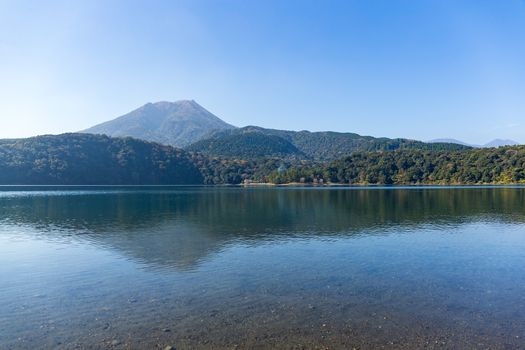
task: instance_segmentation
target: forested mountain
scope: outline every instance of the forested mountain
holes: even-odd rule
[[[403,139],[376,138],[369,136],[363,136],[353,133],[292,131],[269,129],[253,126],[248,126],[242,128],[220,131],[214,133],[209,137],[199,141],[187,147],[188,150],[218,156],[233,158],[246,159],[256,156],[272,157],[281,155],[292,156],[298,158],[322,161],[338,159],[354,152],[365,151],[382,151],[402,149],[439,150],[457,150],[466,149],[470,147],[449,143],[427,143],[413,140]]]
[[[131,137],[178,147],[182,147],[190,144],[217,130],[227,130],[235,127],[225,122],[205,109],[193,100],[181,100],[183,101],[149,103],[127,114],[113,120],[94,126],[82,132],[94,134],[103,134],[115,137]]]
[[[525,183],[525,146],[518,146],[480,149],[446,150],[425,150],[402,148],[386,151],[359,151],[335,161],[318,161],[287,156],[301,153],[292,144],[275,135],[246,133],[241,140],[263,144],[273,140],[274,136],[281,140],[275,142],[281,148],[271,145],[261,153],[272,152],[282,155],[275,157],[260,157],[256,154],[244,159],[211,156],[196,152],[189,153],[180,149],[130,138],[112,138],[100,135],[80,134],[67,134],[15,140],[0,140],[0,184],[66,185],[199,184],[238,184],[245,180],[276,183],[303,182],[358,184],[494,184]],[[232,146],[232,153],[239,150]]]
[[[199,141],[186,148],[188,151],[199,152],[213,156],[217,156],[229,158],[247,159],[271,157],[294,158],[306,158],[305,154],[289,141],[281,137],[275,135],[257,132],[243,132],[239,133],[224,133],[217,137],[213,137]]]
[[[0,184],[41,184],[50,185],[54,184],[69,185],[78,184],[87,185],[106,184],[110,185],[133,184],[201,184],[203,180],[201,173],[193,163],[186,152],[171,147],[130,138],[112,138],[100,135],[78,134],[64,134],[55,136],[44,136],[15,140],[1,140],[0,145]]]

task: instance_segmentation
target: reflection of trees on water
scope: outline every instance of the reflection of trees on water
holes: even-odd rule
[[[49,195],[0,197],[0,209],[4,221],[17,225],[28,225],[46,239],[81,240],[120,251],[131,259],[153,266],[171,266],[181,269],[190,268],[210,254],[216,252],[232,241],[255,244],[260,241],[276,240],[297,236],[348,236],[359,233],[376,232],[398,226],[408,229],[428,224],[454,225],[478,220],[525,221],[525,188],[411,189],[284,189],[194,188],[144,191],[120,191],[116,193],[98,193],[83,195]]]

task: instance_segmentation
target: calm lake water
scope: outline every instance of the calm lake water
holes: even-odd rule
[[[261,348],[334,349],[405,348],[510,349],[525,348],[525,188],[312,188],[90,187],[86,188],[0,187],[0,349],[80,348],[153,349],[171,345],[179,349]]]

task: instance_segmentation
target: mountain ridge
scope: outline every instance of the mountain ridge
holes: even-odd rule
[[[87,133],[108,135],[114,137],[130,137],[186,149],[195,152],[202,152],[209,155],[236,158],[269,157],[284,157],[325,161],[337,159],[357,151],[385,151],[401,149],[442,150],[456,150],[485,147],[500,147],[506,145],[518,145],[516,141],[496,139],[484,145],[472,145],[456,139],[434,139],[426,142],[404,138],[392,138],[365,136],[349,132],[295,130],[279,130],[250,125],[239,128],[227,123],[200,105],[194,100],[180,100],[175,102],[163,101],[146,104],[122,116],[94,126],[83,131]]]
[[[427,143],[420,141],[400,138],[392,139],[381,137],[364,136],[354,133],[343,133],[331,131],[312,132],[304,130],[300,131],[269,129],[256,126],[248,126],[240,128],[213,132],[210,136],[185,147],[186,150],[216,156],[240,158],[250,158],[254,156],[278,157],[282,155],[277,152],[263,154],[263,150],[273,149],[267,144],[272,141],[290,143],[289,151],[293,147],[298,151],[290,152],[286,156],[301,159],[307,159],[321,161],[334,160],[348,155],[357,151],[387,151],[401,149],[442,150],[459,150],[466,149],[470,147],[453,144],[437,143]],[[245,136],[251,134],[256,134],[261,142],[257,143],[255,137],[249,138]],[[262,143],[265,138],[267,142]]]

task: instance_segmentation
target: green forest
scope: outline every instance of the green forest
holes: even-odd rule
[[[401,184],[405,185],[412,184],[513,184],[525,183],[525,146],[482,149],[472,149],[460,151],[441,151],[403,150],[380,152],[359,152],[326,165],[292,168],[285,171],[274,171],[268,177],[269,182],[278,183],[301,182],[311,183],[313,182],[355,184]]]
[[[269,158],[273,157],[319,161],[325,161],[336,160],[355,152],[389,151],[403,149],[407,149],[455,151],[468,149],[471,147],[450,143],[427,143],[419,141],[399,138],[398,139],[380,138],[359,135],[354,133],[324,132],[294,131],[269,129],[253,126],[221,131],[188,146],[186,150],[224,158],[237,159]]]
[[[44,136],[15,140],[3,140],[0,144],[0,184],[9,185],[24,185],[28,184],[47,185],[114,185],[127,184],[131,185],[148,184],[201,184],[203,180],[201,173],[193,163],[187,153],[179,149],[130,138],[111,138],[106,136],[85,134],[65,134],[56,136]]]
[[[211,155],[206,153],[180,149],[130,138],[113,138],[99,135],[77,134],[64,134],[55,136],[43,136],[24,139],[0,141],[0,184],[9,185],[159,185],[202,184],[211,185],[247,183],[251,182],[281,184],[294,183],[317,184],[372,184],[395,185],[428,184],[518,184],[525,183],[525,146],[514,146],[495,148],[444,148],[440,146],[416,148],[403,147],[392,150],[356,151],[335,160],[296,156],[306,153],[284,139],[275,140],[276,135],[258,135],[250,134],[235,139],[262,145],[251,150],[241,148],[242,142],[230,147],[228,156]],[[271,152],[272,156],[265,156],[265,151]]]

